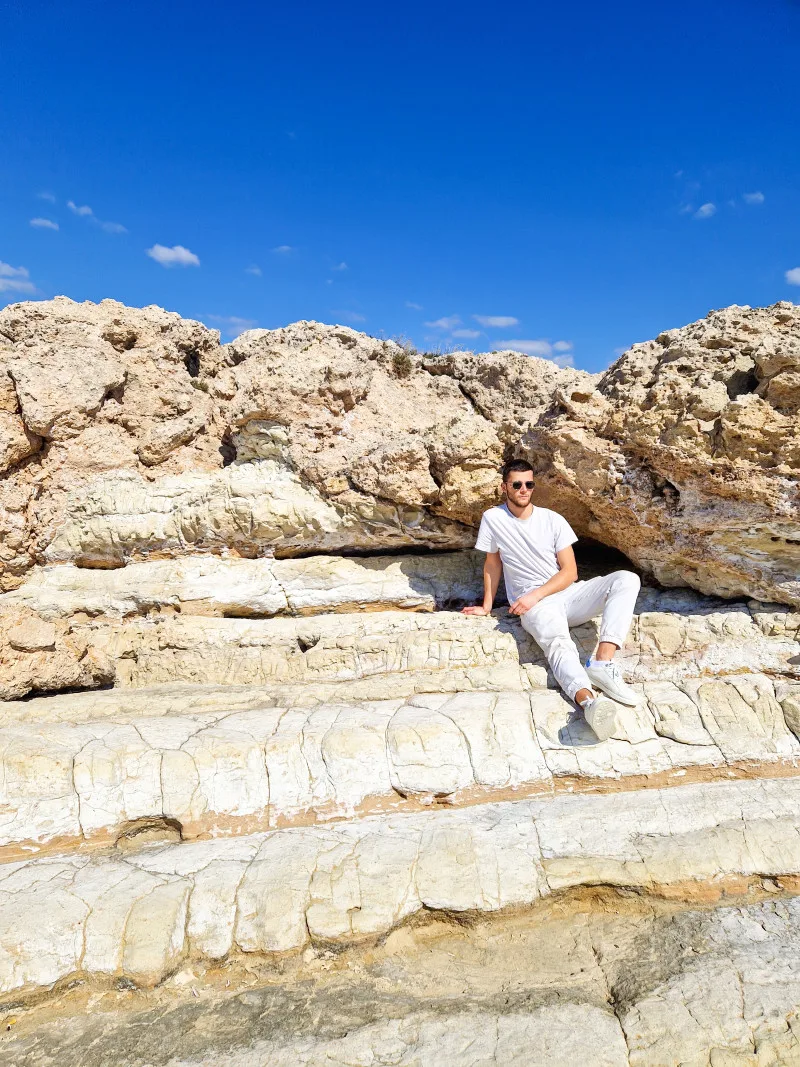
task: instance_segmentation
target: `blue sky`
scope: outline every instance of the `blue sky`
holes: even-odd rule
[[[302,318],[345,323],[381,336],[406,335],[423,349],[454,344],[482,350],[509,345],[598,371],[623,348],[730,303],[765,304],[800,297],[800,4],[795,0],[674,0],[670,3],[436,3],[207,3],[202,0],[119,4],[0,1],[0,304],[62,293],[79,300],[110,296],[133,305],[155,303],[220,328],[227,338],[249,325],[275,327]]]

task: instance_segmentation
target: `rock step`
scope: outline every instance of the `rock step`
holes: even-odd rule
[[[405,696],[424,691],[505,690],[546,686],[547,673],[541,651],[517,620],[500,611],[491,617],[467,617],[457,612],[371,611],[321,614],[305,618],[222,618],[180,614],[87,619],[85,615],[46,620],[22,604],[4,611],[0,602],[0,698],[24,697],[31,689],[47,691],[112,683],[130,688],[169,683],[240,685],[310,684],[325,686],[348,682],[351,698],[371,698],[378,677],[387,696]],[[759,671],[800,679],[800,613],[756,604],[724,604],[694,595],[647,592],[640,600],[640,609],[621,659],[631,680],[679,680],[685,676],[720,675]],[[572,630],[582,655],[589,655],[597,641],[597,625],[591,622]],[[666,610],[644,610],[660,603]]]
[[[800,778],[777,781],[734,781],[602,796],[573,795],[484,805],[477,809],[376,816],[333,825],[283,829],[238,838],[149,848],[137,853],[42,858],[0,866],[0,992],[32,991],[78,975],[128,979],[143,986],[160,981],[184,959],[219,960],[233,953],[292,953],[312,944],[343,944],[380,936],[422,909],[462,912],[489,912],[529,905],[555,892],[579,886],[601,885],[702,898],[754,876],[791,881],[800,871]]]
[[[0,598],[0,607],[22,605],[35,610],[47,618],[67,618],[79,613],[117,617],[175,608],[188,615],[263,617],[278,615],[303,615],[334,611],[405,609],[432,611],[447,604],[475,602],[482,594],[483,554],[472,551],[362,558],[334,556],[317,556],[295,559],[242,559],[205,555],[131,563],[119,569],[101,570],[59,565],[33,569],[24,585]]]
[[[117,685],[138,686],[177,681],[224,684],[320,683],[418,675],[414,685],[455,691],[472,688],[516,688],[545,685],[547,676],[543,654],[518,621],[500,612],[491,617],[473,617],[454,612],[415,613],[390,611],[373,613],[325,614],[303,619],[224,619],[184,616],[127,619],[112,624],[102,620],[73,627],[84,643],[115,664]],[[677,680],[685,676],[763,671],[799,678],[800,644],[792,613],[779,611],[754,615],[740,604],[713,612],[685,615],[651,612],[639,614],[623,652],[623,666],[630,680]],[[591,622],[572,631],[581,653],[588,656],[597,644],[597,623]]]
[[[190,838],[236,834],[438,802],[458,805],[564,788],[635,788],[738,774],[800,774],[800,744],[788,726],[772,680],[760,674],[713,680],[689,679],[680,686],[659,681],[638,686],[642,703],[635,709],[619,707],[617,735],[601,745],[571,704],[553,690],[496,693],[422,694],[406,699],[285,706],[253,692],[240,693],[238,702],[225,687],[204,695],[178,687],[137,691],[131,704],[125,690],[47,698],[5,706],[0,733],[0,860],[9,860],[46,847],[50,852],[129,839],[154,820],[168,820],[168,832]],[[800,686],[783,700],[789,712],[798,702]]]

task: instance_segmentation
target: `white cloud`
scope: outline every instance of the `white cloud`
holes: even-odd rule
[[[286,254],[290,253],[294,250],[292,246],[286,245],[280,245],[274,248],[273,247],[273,252],[281,254]]]
[[[56,202],[56,197],[50,192],[45,192],[37,193],[37,198],[38,198],[53,204]]]
[[[208,319],[213,322],[219,324],[221,333],[225,336],[233,339],[246,330],[253,329],[258,325],[256,320],[248,319],[237,316],[227,316],[209,315]]]
[[[786,271],[785,276],[786,282],[791,285],[795,285],[800,286],[800,266]]]
[[[105,232],[112,234],[122,234],[128,232],[126,227],[119,223],[102,221],[96,217],[91,207],[87,205],[78,205],[71,200],[66,203],[68,207],[73,214],[90,219],[92,223],[99,227]]]
[[[474,339],[481,336],[481,332],[477,330],[467,329],[457,329],[452,332],[452,336],[455,338],[464,339]]]
[[[35,217],[30,220],[30,226],[41,229],[46,229],[58,231],[59,227],[58,223],[49,219],[40,217]]]
[[[460,317],[455,315],[438,318],[437,320],[425,322],[424,325],[436,329],[450,331],[461,325],[461,321]]]
[[[348,269],[348,265],[345,261],[341,261],[339,264],[332,267],[332,270],[337,271],[344,271]]]
[[[490,316],[472,315],[473,319],[481,325],[485,327],[504,328],[518,325],[519,321],[516,317],[508,316]]]
[[[191,266],[201,266],[198,256],[183,246],[179,245],[168,247],[156,243],[152,248],[146,249],[146,254],[163,266],[169,268],[176,266],[186,267]]]
[[[544,339],[508,339],[494,342],[495,346],[497,350],[510,350],[529,355],[537,356],[545,358],[551,358],[553,353],[553,347],[550,342]]]
[[[356,312],[344,310],[334,310],[332,314],[339,316],[344,322],[357,323],[362,323],[367,321],[365,316]]]
[[[765,197],[763,193],[759,191],[751,193],[747,193],[743,195],[744,202],[751,205],[762,205],[765,201]]]
[[[252,264],[246,268],[244,272],[258,277],[262,276],[262,271],[260,267],[256,264]]]
[[[695,212],[693,217],[697,219],[704,219],[713,216],[716,212],[716,205],[710,201],[700,206],[696,212]]]
[[[34,285],[29,278],[29,271],[23,266],[15,268],[8,264],[0,261],[0,292],[16,292],[33,294],[36,290]]]
[[[546,339],[510,339],[495,342],[496,350],[509,350],[531,356],[549,359],[562,368],[574,366],[572,347],[572,343],[567,341],[560,341],[553,344]]]
[[[406,301],[404,305],[408,308],[419,311],[423,310],[423,306],[411,301]]]

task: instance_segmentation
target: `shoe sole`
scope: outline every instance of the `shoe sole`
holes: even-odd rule
[[[613,702],[608,698],[598,698],[594,707],[584,711],[584,719],[600,741],[608,740],[613,734],[616,728],[616,712]]]
[[[609,687],[604,679],[597,677],[587,670],[588,676],[594,687],[601,690],[607,696],[616,702],[629,707],[636,707],[639,703],[639,698],[637,694],[634,699],[625,698],[620,695],[613,687]]]

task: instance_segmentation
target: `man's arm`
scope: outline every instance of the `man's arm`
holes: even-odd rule
[[[466,607],[462,609],[462,613],[470,615],[487,615],[491,612],[498,586],[502,570],[502,566],[499,552],[486,553],[483,573],[484,581],[484,596],[482,605]]]
[[[541,586],[528,592],[511,604],[509,610],[511,614],[522,615],[548,596],[565,589],[577,579],[577,567],[572,546],[570,545],[556,553],[559,569],[558,573]]]

